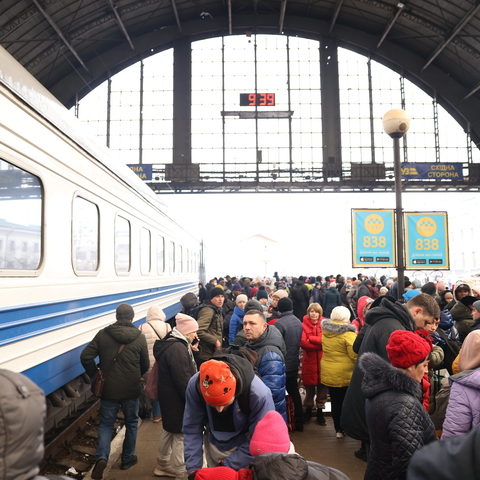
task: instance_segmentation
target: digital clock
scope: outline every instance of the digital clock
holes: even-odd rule
[[[275,106],[275,93],[240,93],[240,106]]]

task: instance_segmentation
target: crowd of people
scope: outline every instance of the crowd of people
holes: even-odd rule
[[[99,331],[80,356],[87,374],[92,378],[101,370],[107,376],[101,400],[96,462],[90,476],[95,480],[102,480],[109,458],[112,429],[120,406],[125,417],[125,437],[121,454],[121,469],[126,470],[137,464],[136,445],[139,399],[146,381],[155,385],[152,422],[162,423],[157,462],[152,468],[155,475],[185,480],[214,478],[257,479],[347,479],[343,472],[305,460],[296,453],[288,432],[302,432],[305,424],[315,419],[320,427],[332,420],[337,440],[348,436],[361,442],[355,456],[367,462],[365,480],[448,478],[430,475],[423,462],[445,459],[453,472],[459,455],[462,471],[470,470],[470,479],[480,476],[473,456],[480,422],[480,289],[460,282],[451,292],[442,282],[418,284],[407,279],[401,289],[395,279],[344,276],[281,278],[276,274],[271,278],[218,278],[181,297],[181,312],[168,319],[159,306],[151,306],[140,329],[132,323],[136,313],[128,303],[117,306],[115,323]],[[324,413],[328,401],[331,405],[331,420]]]

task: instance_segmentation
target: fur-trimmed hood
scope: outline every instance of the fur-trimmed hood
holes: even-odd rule
[[[331,319],[326,319],[321,322],[321,327],[323,332],[326,333],[341,334],[345,333],[349,331],[356,332],[355,326],[351,324],[346,324],[330,320]]]
[[[362,383],[362,392],[365,398],[371,398],[385,391],[393,390],[401,392],[405,392],[422,400],[422,392],[421,385],[404,373],[387,362],[375,353],[368,352],[363,354],[359,360],[359,366],[365,374]]]

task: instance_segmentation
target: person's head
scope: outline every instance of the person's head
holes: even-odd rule
[[[388,292],[388,288],[386,287],[381,287],[379,290],[379,295],[383,296],[387,294]]]
[[[214,278],[215,279],[212,279],[208,282],[212,285],[216,285],[217,284],[217,280]]]
[[[198,330],[198,323],[194,318],[182,313],[178,313],[175,318],[176,320],[176,329],[190,341],[190,344],[196,337],[196,333]]]
[[[473,307],[472,311],[473,319],[476,320],[479,318],[480,318],[480,300],[478,300],[473,303]]]
[[[181,297],[180,301],[182,305],[182,312],[188,314],[198,303],[197,297],[194,293],[190,292],[189,292],[187,293]]]
[[[424,328],[426,323],[430,323],[440,318],[440,309],[437,302],[429,295],[425,294],[419,294],[408,301],[406,305],[415,322],[417,328]]]
[[[248,299],[247,295],[243,294],[239,294],[236,298],[235,300],[236,306],[243,310],[248,300]]]
[[[409,289],[402,295],[406,302],[410,301],[410,300],[416,296],[421,294],[422,293],[420,290],[414,289]]]
[[[231,370],[229,365],[225,362],[212,359],[205,362],[200,365],[199,381],[200,391],[206,403],[215,408],[218,412],[222,412],[234,402],[237,382],[235,377]]]
[[[441,301],[446,305],[453,300],[454,297],[452,292],[449,290],[443,290],[440,294]]]
[[[461,283],[455,287],[454,294],[455,297],[457,301],[459,301],[464,297],[468,295],[471,295],[471,289],[469,285],[467,284]]]
[[[288,297],[288,293],[287,291],[283,289],[278,289],[280,290],[276,290],[272,295],[272,304],[273,308],[277,308],[278,306],[278,301],[282,298]]]
[[[307,314],[310,320],[315,324],[316,324],[323,315],[323,310],[320,304],[316,303],[311,303],[307,309]]]
[[[430,353],[432,349],[431,342],[427,339],[428,333],[422,329],[415,332],[404,330],[395,330],[390,336],[386,348],[389,359],[393,367],[397,368],[405,372],[409,376],[419,383],[422,379],[424,374],[428,372],[428,364],[430,357]]]
[[[280,299],[278,303],[278,307],[277,308],[280,313],[288,312],[293,310],[293,304],[291,299],[287,297],[283,297],[285,298]]]
[[[20,479],[25,480],[35,477],[39,471],[38,465],[42,461],[44,454],[44,426],[46,415],[46,405],[44,393],[38,386],[23,374],[1,369],[0,374],[0,446],[1,454],[0,461],[1,477],[7,479]]]
[[[421,292],[432,296],[435,297],[437,292],[435,284],[432,282],[428,282],[421,287]]]
[[[350,322],[350,313],[349,309],[343,306],[336,306],[332,311],[330,317],[331,320],[337,322],[347,324],[351,323]]]
[[[432,319],[434,320],[429,320],[425,321],[425,324],[424,329],[429,333],[427,334],[432,335],[438,328],[440,323],[440,319]]]
[[[264,305],[266,305],[268,302],[268,294],[266,290],[258,290],[256,294],[256,297],[258,301]]]
[[[133,307],[128,304],[124,303],[120,305],[119,305],[116,310],[116,317],[117,321],[125,323],[131,322],[134,318],[135,314]]]
[[[205,288],[204,287],[203,283],[199,283],[198,285],[199,289]]]
[[[468,295],[467,295],[460,300],[460,304],[461,303],[467,307],[473,313],[474,308],[473,305],[477,300],[474,296]]]
[[[159,320],[164,322],[166,320],[166,316],[165,314],[159,305],[153,305],[147,310],[146,321],[149,322]]]
[[[209,297],[210,302],[217,308],[221,308],[223,305],[225,298],[223,289],[219,287],[215,287],[211,289]]]
[[[253,343],[259,339],[268,327],[264,313],[257,310],[250,310],[245,312],[243,320],[243,328],[247,341]]]
[[[442,292],[446,290],[446,285],[444,281],[439,281],[437,284],[437,292],[440,296],[441,292]]]
[[[254,430],[250,443],[250,452],[252,456],[256,457],[262,454],[271,453],[292,453],[292,449],[293,445],[291,444],[288,432],[288,428],[282,416],[276,410],[271,410],[258,422]]]
[[[235,296],[239,296],[237,295],[241,294],[242,288],[241,284],[237,282],[232,287],[232,291]]]
[[[335,288],[336,290],[337,285],[334,281],[332,282],[330,282],[329,287],[330,288]]]

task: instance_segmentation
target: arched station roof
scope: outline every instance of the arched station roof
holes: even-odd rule
[[[224,35],[247,34],[286,34],[321,40],[323,36],[336,40],[338,45],[366,55],[401,73],[438,100],[459,122],[466,130],[470,128],[474,143],[480,145],[480,0],[261,0],[1,0],[0,5],[0,43],[68,108],[108,77],[143,58],[173,46],[176,41],[186,37],[195,40]]]

